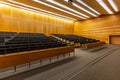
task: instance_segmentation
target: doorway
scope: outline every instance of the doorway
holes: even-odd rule
[[[109,37],[109,43],[112,44],[119,44],[120,46],[120,35],[112,35],[110,36]]]

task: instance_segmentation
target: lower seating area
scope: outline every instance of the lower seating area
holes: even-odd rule
[[[95,40],[97,39],[88,38],[81,36],[74,35],[68,34],[52,34],[52,38],[53,37],[59,40],[67,43],[68,44],[76,46],[74,47],[79,47],[87,49],[95,48],[101,46],[105,44],[105,41]]]
[[[67,44],[63,42],[62,42],[50,37],[43,34],[33,33],[18,33],[14,34],[10,32],[11,33],[6,33],[7,36],[4,37],[7,37],[7,39],[9,35],[9,39],[6,41],[2,42],[2,44],[0,46],[0,54],[3,54],[14,53],[28,51],[38,50],[50,48],[60,47],[67,46]],[[3,34],[5,33],[0,33],[1,36],[4,36]]]

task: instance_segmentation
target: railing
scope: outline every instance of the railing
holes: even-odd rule
[[[0,69],[2,69],[14,66],[14,71],[16,71],[16,66],[19,65],[27,63],[29,63],[29,67],[32,65],[30,63],[37,60],[42,60],[43,59],[50,58],[51,61],[51,57],[58,56],[59,59],[59,55],[63,55],[63,56],[68,53],[73,52],[75,55],[74,51],[74,47],[70,46],[66,46],[66,47],[53,48],[49,49],[37,50],[33,51],[29,51],[17,53],[8,54],[4,55],[0,55]]]

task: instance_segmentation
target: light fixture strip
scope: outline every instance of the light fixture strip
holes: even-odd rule
[[[77,11],[73,9],[69,8],[69,7],[59,3],[54,0],[45,0],[56,5],[66,9],[75,13],[79,15],[83,16],[87,18],[88,18],[90,17]]]
[[[95,17],[98,17],[98,15],[94,14],[91,12],[87,10],[75,3],[71,3],[74,4],[72,5],[83,11]],[[69,1],[67,0],[63,0],[67,2]]]
[[[98,16],[90,12],[76,4],[73,3],[74,6],[82,10],[95,17],[96,17]]]
[[[77,11],[73,9],[72,9],[69,7],[59,3],[54,0],[45,0],[47,1],[61,7],[73,12],[77,14],[85,17],[86,18],[90,18],[90,17]]]
[[[114,14],[113,13],[109,8],[104,2],[103,0],[96,0],[98,3],[99,4],[110,14]]]
[[[100,15],[100,13],[94,9],[92,8],[81,0],[75,0],[85,6],[98,15]]]
[[[61,19],[65,19],[73,21],[77,20],[76,19],[69,17],[68,17],[58,14],[51,12],[41,9],[28,5],[21,3],[11,0],[7,0],[10,2],[13,2],[11,3],[22,5],[21,6],[15,5],[16,6],[21,7],[27,10],[32,11],[39,13],[41,13],[38,11],[44,12],[41,14],[46,14],[50,16],[56,17],[60,16],[59,17],[59,18],[62,17]],[[27,8],[28,9],[25,8],[26,6]],[[22,6],[25,6],[23,7],[22,7]],[[30,8],[31,8],[31,9],[30,10]],[[55,15],[56,15],[57,16],[55,16]]]
[[[113,0],[108,0],[108,1],[115,11],[118,12],[119,10],[117,6]]]
[[[47,6],[58,10],[69,14],[83,19],[87,19],[86,18],[72,13],[62,9],[54,6],[46,3],[39,0],[32,0],[34,1]]]

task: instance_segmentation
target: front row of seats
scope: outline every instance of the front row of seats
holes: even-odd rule
[[[105,41],[99,41],[101,42],[92,43],[84,44],[83,43],[81,47],[85,49],[90,49],[95,48],[101,46],[105,44]]]

